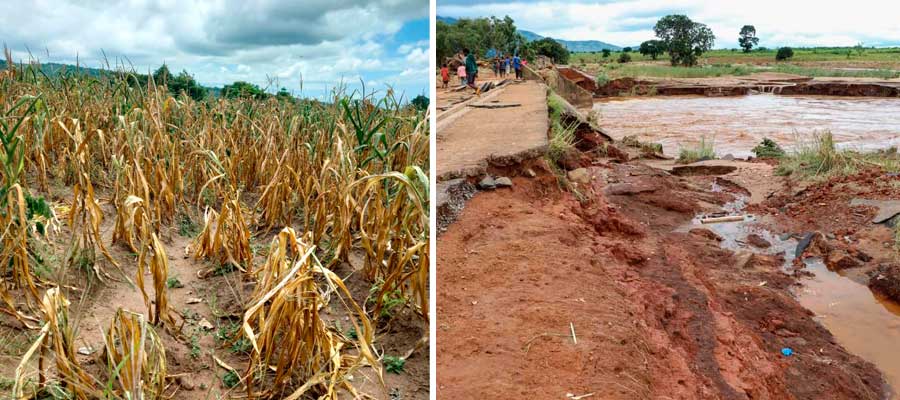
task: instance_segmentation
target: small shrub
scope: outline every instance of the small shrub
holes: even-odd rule
[[[171,289],[174,288],[181,288],[185,286],[182,284],[177,276],[172,276],[174,277],[169,277],[166,281],[166,286]]]
[[[779,48],[776,54],[776,59],[777,61],[781,61],[789,59],[793,57],[794,53],[791,47],[783,47]]]
[[[606,72],[601,72],[597,75],[596,80],[597,87],[598,86],[604,86],[610,81],[609,77]]]
[[[233,388],[237,386],[240,382],[240,378],[238,374],[233,370],[229,370],[229,371],[225,373],[222,377],[222,381],[224,386],[228,388]]]
[[[179,216],[178,224],[179,234],[183,237],[192,237],[196,236],[199,232],[199,228],[187,214],[183,214]]]
[[[776,174],[783,175],[797,175],[802,178],[815,178],[839,175],[846,175],[855,173],[861,168],[879,167],[888,172],[894,172],[900,169],[900,161],[895,154],[886,152],[875,152],[863,154],[852,150],[838,150],[835,145],[833,136],[829,130],[822,133],[814,133],[811,140],[799,140],[795,150],[781,158],[779,165],[776,169]]]
[[[752,149],[753,153],[759,158],[779,158],[784,156],[785,152],[777,143],[770,139],[764,138],[761,143]]]
[[[679,163],[686,164],[701,161],[715,159],[716,157],[714,149],[714,144],[712,140],[707,141],[705,136],[702,136],[698,145],[694,148],[681,148],[677,162]]]
[[[385,368],[387,372],[392,373],[399,374],[404,371],[405,364],[405,360],[399,357],[393,356],[384,356],[384,362]]]
[[[575,126],[564,126],[562,120],[562,115],[564,108],[563,102],[564,100],[555,94],[551,94],[548,98],[548,108],[550,116],[551,134],[548,151],[548,156],[554,163],[558,161],[574,146],[575,138],[574,134]]]
[[[626,52],[622,52],[619,57],[617,61],[621,64],[627,63],[631,62],[632,59],[630,54]]]

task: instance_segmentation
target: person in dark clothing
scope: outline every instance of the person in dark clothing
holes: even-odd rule
[[[475,90],[475,95],[480,95],[480,88],[475,85],[475,81],[478,70],[477,63],[474,55],[470,52],[468,48],[464,48],[463,53],[465,56],[465,62],[467,78],[467,86],[468,86]]]
[[[522,63],[520,57],[517,55],[515,55],[512,60],[513,67],[515,71],[515,77],[518,81],[518,79],[522,79],[522,71],[521,73]]]

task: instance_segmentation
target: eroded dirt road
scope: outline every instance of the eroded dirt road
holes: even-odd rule
[[[590,183],[576,187],[582,198],[560,190],[551,172],[540,164],[523,166],[539,172],[535,178],[515,177],[513,188],[477,194],[438,241],[437,377],[439,398],[514,398],[561,399],[593,393],[593,399],[886,399],[889,388],[877,367],[844,349],[838,340],[794,296],[804,274],[784,271],[785,254],[766,254],[751,247],[738,251],[722,248],[719,235],[701,226],[683,230],[697,214],[717,211],[739,197],[769,198],[762,207],[771,215],[782,206],[777,195],[752,196],[756,188],[741,177],[765,174],[768,164],[751,164],[723,177],[703,176],[677,177],[637,162],[619,163],[599,158],[590,169]],[[772,226],[774,232],[820,230],[842,234],[830,226]],[[790,347],[795,354],[786,358],[781,349]]]

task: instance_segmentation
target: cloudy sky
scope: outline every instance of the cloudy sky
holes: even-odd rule
[[[188,70],[203,85],[220,86],[240,79],[265,86],[269,77],[299,95],[321,97],[342,80],[358,87],[361,78],[370,90],[377,87],[383,93],[388,84],[409,97],[428,92],[429,40],[429,8],[427,0],[149,0],[53,0],[0,0],[0,39],[12,50],[17,61],[28,57],[27,49],[42,62],[74,63],[77,54],[83,66],[100,67],[103,50],[111,61],[127,58],[139,72],[145,73],[165,62],[173,72]]]
[[[599,40],[621,46],[632,46],[654,37],[652,29],[656,21],[664,15],[678,13],[687,15],[695,21],[707,24],[717,37],[716,48],[738,48],[737,35],[744,24],[755,25],[762,46],[851,46],[860,42],[874,46],[900,45],[900,23],[897,23],[898,7],[896,0],[812,1],[802,0],[636,0],[567,1],[491,0],[437,0],[437,15],[448,17],[511,16],[518,27],[546,36],[570,40]]]

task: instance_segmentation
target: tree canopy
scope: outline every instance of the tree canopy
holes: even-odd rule
[[[777,50],[776,57],[776,61],[781,61],[789,59],[793,57],[794,53],[792,48],[790,47],[782,47]]]
[[[659,55],[660,55],[666,52],[665,43],[659,40],[649,40],[640,44],[639,53],[646,56],[650,56],[653,60],[657,59]]]
[[[693,21],[685,15],[669,15],[660,19],[654,27],[655,34],[664,43],[673,65],[694,66],[703,52],[710,50],[714,44],[715,37],[711,29],[704,24],[698,23]]]
[[[257,85],[242,81],[236,81],[229,85],[225,85],[222,90],[222,96],[227,98],[246,97],[261,99],[268,97],[267,93]]]
[[[757,45],[760,39],[756,35],[756,28],[752,25],[744,25],[741,30],[739,34],[739,43],[742,48],[744,53],[748,53],[752,50],[753,46]]]
[[[527,41],[517,30],[513,20],[507,16],[502,19],[493,16],[489,18],[461,19],[452,24],[442,21],[437,21],[436,28],[436,52],[438,63],[442,63],[446,57],[451,57],[464,48],[468,48],[477,57],[485,57],[490,50],[505,54],[513,54],[520,51]]]
[[[532,55],[543,55],[552,59],[554,63],[561,64],[567,64],[570,56],[569,51],[559,42],[551,38],[546,37],[539,40],[530,42],[525,46]]]
[[[155,83],[161,85],[166,85],[169,91],[174,95],[179,95],[183,92],[195,100],[203,100],[207,95],[207,89],[197,83],[193,77],[185,70],[173,77],[166,64],[164,64],[153,73],[153,78]]]
[[[414,98],[410,102],[417,110],[422,111],[426,111],[430,103],[429,98],[423,95],[419,95]]]

